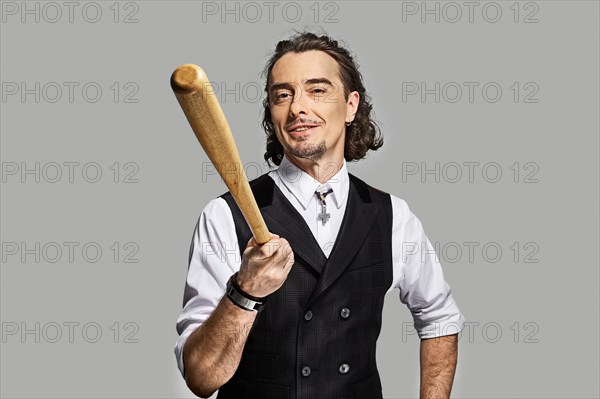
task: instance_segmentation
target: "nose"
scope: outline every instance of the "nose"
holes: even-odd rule
[[[302,114],[307,116],[308,109],[308,105],[307,101],[308,97],[305,92],[301,90],[297,90],[295,94],[292,102],[290,106],[290,116],[293,118],[297,117]]]

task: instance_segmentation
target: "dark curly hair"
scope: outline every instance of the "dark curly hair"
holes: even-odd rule
[[[357,64],[348,50],[338,45],[338,42],[325,35],[319,36],[309,32],[302,32],[297,34],[288,40],[279,41],[273,54],[265,67],[263,74],[266,78],[263,118],[262,125],[267,135],[266,150],[264,157],[268,163],[280,164],[284,154],[283,147],[276,136],[269,106],[270,102],[269,89],[271,74],[274,64],[284,55],[289,52],[299,53],[314,50],[323,51],[335,59],[339,68],[340,78],[344,87],[344,96],[347,101],[350,92],[357,91],[360,96],[358,109],[354,120],[346,129],[344,156],[347,161],[356,161],[364,158],[368,150],[376,150],[384,144],[379,127],[371,116],[372,105],[370,97],[366,93]]]

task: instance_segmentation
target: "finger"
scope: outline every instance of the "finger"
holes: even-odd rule
[[[282,243],[280,238],[275,238],[262,245],[261,245],[259,250],[260,254],[263,258],[269,258],[274,256],[279,248],[280,248]]]
[[[292,252],[290,256],[288,257],[288,261],[286,265],[285,264],[285,268],[291,269],[291,268],[295,262],[295,260],[293,252]]]
[[[288,269],[289,268],[295,263],[295,259],[294,254],[290,246],[288,245],[283,245],[279,250],[280,262],[279,262],[284,269]]]
[[[286,240],[282,240],[282,244],[279,248],[278,250],[281,257],[287,261],[288,261],[290,257],[293,259],[293,251],[290,245]]]
[[[249,248],[254,247],[258,245],[254,237],[252,236],[249,240],[247,244],[246,248]]]
[[[273,257],[273,261],[277,264],[284,268],[285,268],[294,263],[295,260],[293,252],[289,244],[286,243],[280,246],[277,250]]]

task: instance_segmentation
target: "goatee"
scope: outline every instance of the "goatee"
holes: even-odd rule
[[[319,143],[311,145],[310,144],[304,145],[300,145],[296,147],[291,146],[287,148],[288,152],[292,155],[299,158],[307,159],[313,161],[317,161],[322,158],[326,151],[326,145],[324,140]]]

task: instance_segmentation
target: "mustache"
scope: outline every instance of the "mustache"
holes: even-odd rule
[[[299,118],[295,120],[287,123],[284,127],[286,130],[293,126],[301,124],[309,124],[320,125],[323,123],[306,118]]]

